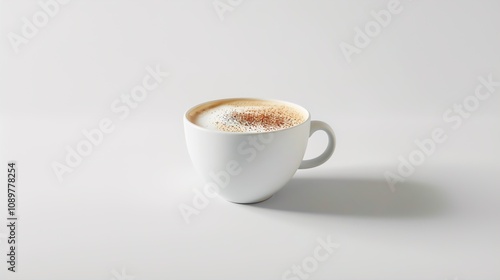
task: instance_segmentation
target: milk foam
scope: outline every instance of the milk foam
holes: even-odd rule
[[[277,102],[256,100],[236,100],[222,102],[213,106],[207,106],[194,114],[193,122],[202,127],[214,130],[230,132],[268,132],[291,127],[302,123],[306,120],[304,114],[289,106]]]

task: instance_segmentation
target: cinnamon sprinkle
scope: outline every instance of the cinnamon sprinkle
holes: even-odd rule
[[[232,112],[228,117],[228,122],[235,122],[243,126],[248,127],[258,127],[265,131],[270,131],[282,129],[290,127],[299,124],[297,118],[292,117],[288,114],[283,114],[283,111],[278,109],[279,108],[272,107],[268,108],[260,108],[257,110],[249,110],[238,112]]]

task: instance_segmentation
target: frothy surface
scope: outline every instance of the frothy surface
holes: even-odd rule
[[[241,100],[232,100],[215,103],[202,107],[191,113],[191,120],[196,124],[202,127],[210,129],[228,132],[268,132],[288,128],[303,123],[306,119],[305,114],[290,106],[278,102],[258,100],[249,100],[243,99]]]

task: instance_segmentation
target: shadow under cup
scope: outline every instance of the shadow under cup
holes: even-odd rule
[[[195,168],[205,181],[202,192],[209,197],[214,197],[218,195],[231,202],[240,203],[255,203],[266,200],[284,186],[292,177],[298,168],[309,168],[321,164],[329,158],[333,152],[334,146],[334,135],[329,126],[321,122],[317,122],[319,127],[312,131],[309,112],[302,107],[289,102],[258,99],[237,98],[211,101],[196,106],[188,110],[184,116],[184,126],[186,142],[189,154]],[[239,100],[248,100],[262,102],[267,102],[284,106],[301,114],[304,118],[304,122],[291,127],[268,132],[229,132],[206,128],[195,124],[194,119],[200,111],[228,102]],[[324,130],[329,134],[330,143],[326,150],[319,158],[306,161],[302,160],[304,156],[309,136],[318,129]]]

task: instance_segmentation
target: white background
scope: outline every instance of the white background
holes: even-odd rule
[[[330,236],[341,247],[308,276],[312,279],[496,279],[500,278],[500,172],[500,125],[500,86],[456,129],[442,118],[445,112],[475,92],[480,75],[500,82],[500,2],[491,0],[475,1],[400,1],[401,11],[348,63],[339,46],[342,42],[354,45],[355,27],[363,27],[374,18],[369,12],[387,9],[388,1],[243,1],[219,17],[211,0],[195,1],[70,1],[16,52],[8,38],[12,32],[20,35],[24,20],[43,10],[36,1],[4,1],[0,1],[0,136],[1,182],[6,182],[6,161],[18,161],[18,264],[16,273],[7,272],[6,190],[0,191],[0,231],[0,279],[281,279],[286,270],[312,256],[318,239]],[[216,198],[187,224],[178,209],[180,204],[192,205],[193,189],[204,185],[192,168],[184,142],[181,114],[190,107],[211,99],[245,96],[287,100],[305,106],[314,118],[330,123],[338,137],[337,149],[331,160],[316,169],[299,171],[287,186],[267,201],[256,205],[238,205]],[[383,175],[387,171],[397,173],[400,155],[405,158],[417,148],[414,140],[428,138],[436,127],[444,129],[447,139],[392,193]],[[66,146],[74,147],[84,139],[82,129],[95,129],[103,118],[111,119],[115,129],[59,183],[51,164],[65,162]],[[147,74],[146,67],[158,65],[171,75],[124,119],[111,110],[111,104],[139,84]],[[310,139],[307,158],[320,154],[327,140],[320,133]]]

